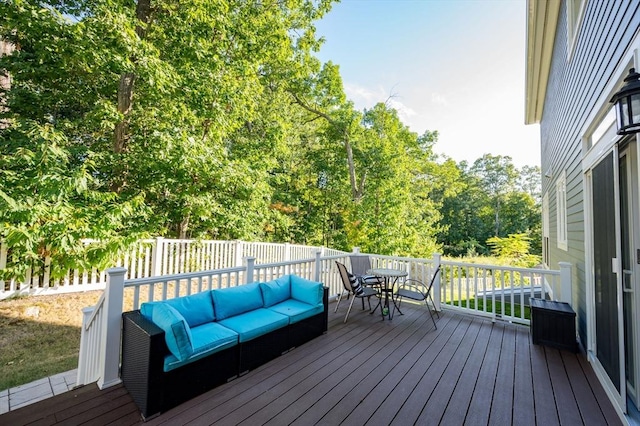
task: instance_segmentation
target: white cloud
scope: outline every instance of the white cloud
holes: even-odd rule
[[[448,99],[443,95],[439,93],[432,93],[431,96],[431,100],[432,104],[443,106],[448,106],[449,104]]]
[[[412,108],[400,101],[381,86],[374,89],[354,84],[345,83],[344,86],[345,93],[348,99],[354,102],[356,109],[361,110],[365,108],[370,108],[380,102],[385,102],[390,107],[396,109],[401,120],[406,123],[407,120],[419,114]]]
[[[390,99],[387,103],[388,106],[397,110],[399,118],[406,124],[408,124],[409,119],[418,115],[415,110],[407,106],[401,102],[395,99]]]
[[[384,91],[381,86],[374,90],[369,88],[355,84],[344,83],[344,87],[345,93],[348,99],[354,102],[356,109],[370,108],[377,103],[384,101],[385,97]]]

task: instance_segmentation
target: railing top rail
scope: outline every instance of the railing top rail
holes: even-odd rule
[[[304,263],[312,263],[316,261],[315,257],[311,258],[299,259],[294,260],[279,262],[267,263],[259,264],[255,264],[254,269],[265,269],[274,267],[294,265]],[[320,260],[330,260],[343,258],[350,253],[345,254],[322,256],[321,255]]]
[[[444,265],[456,266],[473,267],[488,269],[511,271],[520,272],[532,273],[536,273],[546,275],[559,275],[561,271],[541,268],[512,267],[508,266],[474,263],[464,262],[460,262],[443,260],[440,262]]]
[[[190,279],[214,275],[229,274],[247,271],[245,266],[239,266],[239,267],[216,269],[187,273],[182,273],[141,278],[131,279],[125,280],[124,287],[130,287],[151,284],[162,282],[180,280]],[[257,270],[307,263],[314,263],[317,259],[314,257],[312,258],[300,259],[288,261],[259,264],[254,264],[254,269]],[[322,256],[320,260],[331,260],[343,258],[350,253],[345,254]]]
[[[428,263],[432,263],[433,259],[422,258],[408,257],[403,257],[388,255],[384,255],[368,253],[356,253],[351,252],[347,255],[361,255],[368,256],[380,259],[386,259],[398,261],[422,262]]]
[[[99,312],[105,300],[105,292],[102,292],[101,296],[100,297],[96,303],[92,312],[85,324],[85,329],[88,329],[93,322],[96,316]]]
[[[218,275],[228,273],[233,273],[245,271],[246,267],[239,267],[209,270],[187,273],[182,273],[149,277],[125,280],[124,286],[126,287],[143,285],[156,283],[166,281],[182,280],[203,277],[213,275]]]
[[[222,244],[229,243],[235,243],[235,241],[231,240],[219,240],[197,239],[180,239],[166,238],[162,237],[163,241],[167,243],[198,243],[213,242]]]

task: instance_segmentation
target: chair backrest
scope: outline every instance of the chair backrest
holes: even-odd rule
[[[438,265],[438,266],[434,272],[427,288],[427,291],[425,297],[429,295],[431,292],[431,290],[437,276],[441,269],[441,265]]]
[[[359,276],[366,275],[368,270],[371,269],[371,261],[369,256],[365,255],[350,255],[351,268],[353,275]]]
[[[353,292],[353,289],[351,283],[350,277],[345,265],[337,261],[335,261],[336,265],[338,268],[344,288],[349,292]]]

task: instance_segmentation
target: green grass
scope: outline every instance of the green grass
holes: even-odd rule
[[[0,301],[0,390],[6,389],[77,368],[82,317],[82,308],[94,305],[101,293],[97,292],[76,293],[48,296],[34,296]]]
[[[49,326],[32,322],[20,321],[9,327],[2,327],[0,334],[0,340],[9,343],[0,353],[0,389],[6,389],[27,383],[45,377],[77,368],[80,336],[80,328],[65,326]]]
[[[493,302],[491,299],[486,299],[488,300],[471,298],[464,300],[454,301],[451,303],[455,306],[466,308],[468,305],[470,309],[474,309],[479,311],[494,312],[501,315],[517,317],[521,318],[521,305],[519,304],[504,303],[504,312],[503,309],[503,304],[498,301]],[[530,307],[525,305],[524,319],[530,319]]]

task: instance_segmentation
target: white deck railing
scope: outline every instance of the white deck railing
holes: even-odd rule
[[[324,283],[329,289],[330,297],[335,297],[344,289],[334,261],[338,261],[350,266],[349,253],[340,253],[327,256],[318,251],[313,258],[259,264],[253,256],[244,258],[241,266],[169,275],[126,279],[126,268],[114,268],[106,271],[107,283],[104,295],[95,307],[85,309],[80,348],[77,385],[86,384],[97,381],[100,388],[119,383],[119,367],[122,312],[138,309],[142,302],[164,300],[214,289],[270,280],[286,274],[293,274]],[[560,270],[531,269],[442,261],[437,253],[432,259],[385,256],[369,254],[373,267],[386,267],[407,270],[409,277],[428,283],[435,269],[441,264],[442,270],[434,282],[433,297],[437,309],[455,309],[499,319],[528,324],[529,320],[525,313],[529,297],[544,297],[571,302],[571,265],[563,264]]]
[[[442,267],[436,291],[440,306],[456,310],[462,310],[476,314],[528,325],[530,325],[529,298],[540,298],[563,301],[571,303],[571,265],[567,263],[560,263],[561,270],[536,269],[442,261]]]
[[[317,250],[326,255],[336,255],[344,252],[323,247],[306,246],[298,245],[239,241],[191,240],[169,239],[160,237],[153,239],[141,240],[117,259],[113,266],[127,268],[126,278],[131,279],[236,267],[242,266],[242,258],[253,256],[258,264],[312,258]],[[37,295],[54,294],[105,289],[107,272],[94,268],[90,270],[72,269],[63,278],[55,279],[50,278],[51,258],[46,258],[29,268],[24,279],[9,279],[5,281],[0,280],[0,300],[19,295]],[[12,266],[11,249],[0,241],[0,271]],[[95,242],[88,240],[84,243],[88,245]]]

